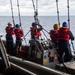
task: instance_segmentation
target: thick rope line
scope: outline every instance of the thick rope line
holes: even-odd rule
[[[19,19],[19,23],[21,27],[22,31],[23,31],[21,20],[20,12],[19,1],[20,0],[17,0],[17,4],[18,10]],[[26,38],[24,36],[23,38],[25,41],[25,42],[27,46]],[[24,35],[24,32],[23,33]]]
[[[58,0],[56,0],[57,11],[58,23],[60,26],[60,22],[59,13],[58,4]]]
[[[21,27],[22,30],[21,18],[20,13],[19,3],[19,0],[17,0],[17,4],[18,10],[19,19],[19,23]]]
[[[70,29],[70,16],[69,7],[70,9],[69,4],[69,0],[67,0],[67,4],[68,12],[68,25]]]
[[[13,0],[10,0],[11,10],[12,16],[12,20],[14,27],[15,25],[15,23],[13,13],[12,1]]]

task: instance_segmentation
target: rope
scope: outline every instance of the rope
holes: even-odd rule
[[[38,16],[38,0],[36,0],[36,6],[35,8],[34,1],[32,0],[32,2],[34,10],[34,19],[37,25],[39,23]]]
[[[19,23],[21,27],[23,34],[24,34],[22,27],[21,20],[20,11],[19,4],[19,0],[17,0],[17,4],[18,10],[19,19]],[[24,36],[25,43],[27,44],[26,39]]]
[[[32,2],[34,10],[35,12],[35,8],[34,1],[32,0]]]
[[[15,23],[13,13],[12,1],[13,0],[10,0],[11,10],[12,16],[12,20],[14,27],[15,25]]]
[[[69,7],[69,0],[67,0],[67,4],[68,12],[68,25],[70,29],[70,18]]]
[[[21,18],[20,13],[19,4],[19,0],[17,0],[18,11],[19,19],[19,23],[21,27],[22,30]]]
[[[58,0],[56,0],[57,11],[58,23],[60,25],[59,13],[58,4]]]

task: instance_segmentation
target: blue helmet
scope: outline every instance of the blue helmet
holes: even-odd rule
[[[19,24],[15,24],[17,25],[14,27],[19,28],[20,27]]]
[[[12,25],[9,21],[8,26]]]
[[[33,21],[32,26],[36,26],[36,23],[34,22]]]
[[[63,22],[62,26],[65,27],[67,27],[67,22]]]

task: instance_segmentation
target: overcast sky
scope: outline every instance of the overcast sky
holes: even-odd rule
[[[56,0],[38,0],[38,13],[39,11],[38,15],[41,16],[39,15],[44,16],[52,16],[50,15],[54,16],[53,15],[56,16],[57,16],[57,9],[56,4]],[[34,15],[34,11],[32,3],[32,0],[19,0],[20,12],[21,16],[30,16]],[[10,0],[0,0],[0,17],[1,15],[4,16],[11,16],[12,14],[11,13],[11,9]],[[59,14],[60,15],[67,15],[68,12],[66,11],[68,10],[67,7],[67,0],[58,0]],[[75,15],[75,0],[69,0],[70,3],[69,7],[70,5],[70,15]],[[18,9],[17,4],[17,0],[12,0],[13,9],[14,15],[18,15]],[[35,1],[37,0],[33,0]]]

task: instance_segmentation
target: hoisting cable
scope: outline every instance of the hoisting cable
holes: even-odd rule
[[[36,7],[35,9],[34,1],[32,0],[33,5],[34,9],[34,17],[35,21],[39,27],[40,26],[41,26],[39,22],[38,15],[38,0],[36,0]],[[44,29],[49,35],[49,32],[45,29],[43,27],[43,31]],[[42,31],[46,38],[47,38],[46,34]]]
[[[12,16],[12,20],[14,27],[15,25],[15,23],[13,13],[12,1],[13,0],[10,0],[11,10]]]
[[[40,25],[41,26],[39,22],[38,15],[38,0],[36,0],[36,6],[35,8],[34,1],[32,0],[32,2],[34,10],[34,19],[38,26]],[[49,32],[45,29],[43,27],[43,31],[44,29],[49,35]]]
[[[38,19],[38,0],[36,0],[36,6],[35,8],[34,1],[32,0],[32,2],[34,10],[34,19],[36,23],[37,25],[39,20]]]
[[[70,18],[69,7],[69,0],[67,0],[67,4],[68,12],[68,25],[70,29]]]
[[[22,30],[21,18],[20,13],[19,5],[19,1],[17,0],[18,11],[19,19],[19,23],[21,27]]]
[[[17,0],[17,4],[18,10],[19,19],[19,23],[23,33],[24,34],[21,21],[20,11],[19,4],[19,0]],[[24,36],[24,39],[27,46],[26,38]]]
[[[35,12],[35,8],[34,1],[32,0],[32,2],[34,10]]]
[[[58,23],[60,26],[60,22],[59,13],[58,4],[58,0],[56,0],[57,11]]]

